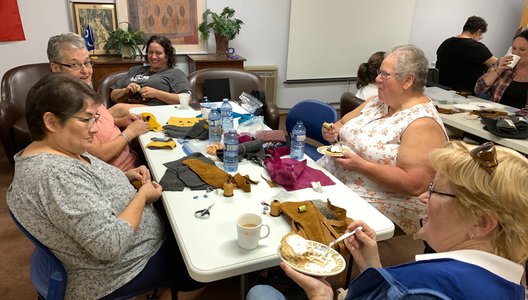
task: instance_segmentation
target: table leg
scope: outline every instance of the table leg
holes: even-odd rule
[[[248,292],[248,275],[246,274],[241,274],[240,277],[240,298],[241,300],[245,300],[247,292]]]

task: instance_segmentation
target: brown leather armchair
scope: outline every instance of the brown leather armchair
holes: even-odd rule
[[[364,102],[364,100],[357,97],[353,94],[349,92],[346,92],[341,95],[340,102],[340,112],[341,118],[349,112],[352,111]]]
[[[98,84],[98,93],[101,98],[102,102],[108,109],[110,107],[115,103],[111,100],[110,95],[111,91],[111,87],[121,76],[125,76],[127,73],[126,69],[123,71],[118,71],[107,74],[103,76],[100,80]]]
[[[204,81],[207,79],[222,79],[229,78],[230,88],[230,93],[233,98],[238,98],[241,93],[245,92],[249,93],[254,90],[259,91],[264,91],[259,76],[254,73],[242,69],[226,68],[212,68],[208,69],[202,69],[189,74],[188,78],[190,82],[191,90],[193,94],[193,101],[197,101],[204,98]],[[264,121],[271,129],[279,129],[280,111],[275,103],[264,103]]]
[[[15,67],[7,71],[3,76],[1,82],[0,117],[0,138],[7,157],[10,163],[14,166],[14,161],[13,156],[19,151],[26,147],[31,141],[30,136],[25,117],[25,106],[27,93],[32,86],[45,75],[51,73],[51,71],[49,63],[38,63],[36,64],[31,64]]]

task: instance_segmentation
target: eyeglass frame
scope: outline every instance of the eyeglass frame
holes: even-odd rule
[[[94,61],[90,59],[86,61],[81,63],[75,62],[71,64],[66,64],[54,61],[54,63],[59,65],[67,67],[73,70],[81,70],[83,65],[86,68],[91,68],[95,65],[95,61]]]
[[[470,154],[473,159],[478,162],[481,167],[483,168],[491,175],[495,168],[498,166],[499,162],[498,160],[495,146],[493,142],[487,142],[483,144],[474,148],[470,152]]]
[[[82,117],[74,115],[72,117],[77,119],[82,122],[86,123],[88,128],[90,129],[99,119],[101,114],[97,113],[90,118]]]
[[[430,182],[430,183],[428,187],[428,200],[430,201],[432,194],[436,194],[449,197],[456,198],[458,197],[456,195],[442,192],[437,192],[439,191],[434,190],[433,185],[434,187],[434,182]]]
[[[377,69],[376,73],[377,73],[378,76],[381,76],[381,78],[386,79],[390,77],[395,75],[402,74],[401,72],[390,73],[380,70],[382,69]]]

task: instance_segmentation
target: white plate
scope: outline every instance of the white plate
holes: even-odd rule
[[[473,105],[479,107],[480,110],[492,110],[500,108],[500,107],[493,103],[485,102],[471,102],[470,105]]]
[[[324,267],[314,263],[308,263],[304,265],[299,265],[293,262],[291,262],[282,257],[279,245],[278,250],[278,254],[281,260],[288,264],[289,266],[298,271],[305,274],[315,276],[329,276],[336,275],[340,273],[345,269],[346,265],[345,260],[342,255],[335,250],[330,248],[327,256],[328,262]],[[323,254],[329,246],[310,240],[307,240],[308,246],[314,248],[314,251],[318,251]]]
[[[469,112],[474,111],[478,111],[482,109],[479,106],[471,104],[455,104],[454,103],[453,108],[460,110]]]
[[[332,145],[329,145],[325,146],[321,146],[317,148],[317,150],[320,154],[337,157],[342,157],[345,152],[351,151],[350,149],[345,147],[341,147],[341,151],[343,152],[330,152],[329,150],[331,146]]]

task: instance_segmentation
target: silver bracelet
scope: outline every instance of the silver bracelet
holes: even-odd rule
[[[130,138],[125,132],[122,132],[118,135],[124,138],[127,142],[128,143],[130,144],[131,143],[131,139]]]

